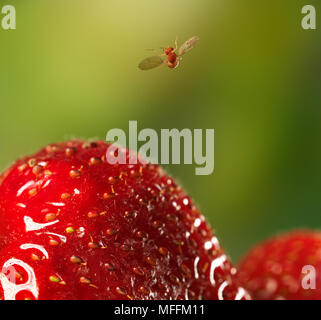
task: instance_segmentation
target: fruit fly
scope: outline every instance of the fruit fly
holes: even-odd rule
[[[183,43],[183,45],[178,49],[177,38],[175,42],[175,47],[161,48],[163,49],[163,53],[156,56],[149,57],[143,60],[139,65],[139,69],[144,70],[149,70],[157,67],[163,65],[167,64],[168,67],[173,69],[179,66],[180,57],[189,51],[194,48],[199,39],[196,35]],[[176,54],[177,48],[178,52]],[[162,57],[166,57],[165,59]]]

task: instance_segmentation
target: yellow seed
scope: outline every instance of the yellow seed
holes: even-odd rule
[[[111,193],[107,193],[107,192],[103,194],[103,198],[106,200],[112,198],[113,196],[113,194]]]
[[[155,221],[154,220],[152,224],[153,226],[153,227],[158,229],[159,228],[162,226],[161,222],[156,220]]]
[[[136,233],[136,237],[141,238],[141,239],[145,237],[145,234],[141,231],[137,231]]]
[[[139,288],[139,292],[143,294],[149,294],[150,291],[146,288],[142,286]]]
[[[65,153],[67,156],[71,156],[75,154],[77,150],[75,149],[77,148],[66,148]]]
[[[101,163],[103,161],[99,158],[92,157],[89,162],[90,165],[97,165]]]
[[[131,248],[129,248],[131,247],[125,244],[124,244],[120,246],[121,250],[124,251],[130,251]]]
[[[17,271],[15,271],[15,278],[21,280],[23,279],[23,277],[21,273]]]
[[[80,279],[80,283],[85,284],[91,284],[91,280],[90,279],[85,277],[81,277]]]
[[[75,264],[79,264],[82,263],[82,259],[79,257],[73,255],[72,257],[71,255],[70,261]]]
[[[19,172],[20,172],[24,171],[27,167],[27,164],[23,164],[18,167]]]
[[[99,145],[95,142],[93,141],[87,141],[89,142],[85,142],[82,146],[83,149],[95,148]]]
[[[89,242],[88,245],[88,247],[92,249],[96,249],[99,248],[98,244],[93,242]]]
[[[71,227],[67,227],[65,231],[67,232],[65,233],[71,233],[75,232],[75,228]]]
[[[28,164],[30,167],[34,167],[35,166],[37,162],[36,159],[33,158],[28,161]]]
[[[147,257],[146,260],[147,263],[152,266],[156,266],[156,261],[151,257]]]
[[[107,235],[114,235],[118,233],[118,230],[114,229],[107,229],[106,232]]]
[[[32,172],[34,173],[32,174],[38,175],[43,171],[43,167],[39,166],[40,165],[35,165],[33,168]]]
[[[61,281],[60,278],[54,275],[51,275],[49,278],[50,281],[55,283],[59,283]]]
[[[45,217],[46,221],[51,221],[56,219],[56,214],[54,213],[47,213]]]
[[[31,196],[35,196],[37,194],[37,190],[38,189],[34,188],[30,190],[29,190],[28,194]]]
[[[59,243],[57,240],[51,239],[49,241],[49,245],[53,246],[57,246]]]
[[[49,153],[55,152],[59,150],[59,147],[56,145],[51,145],[46,147],[46,151]]]
[[[61,199],[64,200],[65,200],[71,197],[71,194],[67,193],[63,193],[61,196]]]
[[[160,254],[165,256],[168,252],[167,248],[163,247],[160,247],[158,251],[159,251]]]
[[[134,273],[140,276],[143,276],[144,274],[144,273],[140,268],[136,267],[134,267],[133,270]]]
[[[178,246],[183,246],[184,244],[184,242],[176,239],[175,240],[174,238],[173,243]]]
[[[39,261],[40,259],[40,257],[39,256],[35,254],[31,254],[31,259],[34,261]]]
[[[98,216],[99,215],[95,212],[89,212],[88,214],[88,218],[94,218]]]
[[[70,177],[73,178],[78,178],[81,174],[82,173],[78,170],[71,170],[70,173]]]
[[[111,185],[112,184],[116,183],[119,178],[119,177],[110,176],[108,179],[108,181]]]
[[[127,293],[127,292],[124,288],[120,287],[116,287],[116,292],[121,295],[126,295]]]
[[[110,271],[115,271],[115,269],[116,269],[114,265],[110,263],[105,263],[105,267]]]

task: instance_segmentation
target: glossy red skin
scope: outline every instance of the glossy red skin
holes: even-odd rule
[[[278,299],[295,300],[321,300],[321,232],[307,231],[298,231],[275,237],[257,246],[248,253],[239,265],[239,278],[240,282],[248,291],[254,300],[274,300]],[[304,289],[302,285],[302,278],[308,274],[302,272],[302,268],[306,265],[310,265],[314,267],[316,271],[316,289]]]
[[[218,263],[225,256],[216,238],[192,201],[159,166],[139,163],[135,165],[111,165],[106,162],[105,156],[108,145],[104,142],[87,143],[83,141],[72,141],[47,147],[36,154],[17,162],[3,174],[0,180],[0,271],[7,274],[6,264],[12,260],[17,271],[16,285],[12,287],[15,292],[10,294],[7,278],[1,278],[0,297],[8,299],[192,299],[244,299],[244,290],[234,284],[234,270],[228,260]],[[34,274],[35,279],[27,275],[27,270]]]

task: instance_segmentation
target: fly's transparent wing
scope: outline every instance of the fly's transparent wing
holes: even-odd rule
[[[161,57],[157,56],[153,56],[145,59],[138,65],[139,69],[144,70],[149,70],[157,67],[163,64],[164,60]]]
[[[186,53],[195,47],[195,46],[199,40],[200,39],[196,36],[194,36],[186,41],[180,48],[178,52],[178,56],[184,55]]]

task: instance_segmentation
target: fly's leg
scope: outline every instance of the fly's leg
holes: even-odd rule
[[[153,49],[145,49],[148,51],[152,51],[158,56],[165,56],[165,54],[163,53],[159,53],[157,50]]]
[[[178,36],[176,36],[175,43],[175,47],[174,51],[176,51],[178,48]]]

